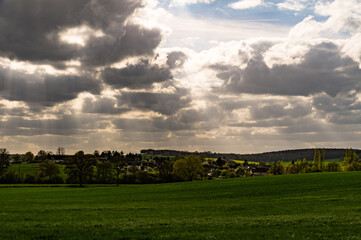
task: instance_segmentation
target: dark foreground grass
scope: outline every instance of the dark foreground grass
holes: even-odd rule
[[[117,188],[105,187],[71,188],[67,187],[45,188],[0,188],[0,239],[361,239],[361,173],[325,173],[317,174],[294,175],[183,183],[150,185],[123,185]]]

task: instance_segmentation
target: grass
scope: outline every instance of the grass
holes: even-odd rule
[[[0,188],[0,239],[361,239],[361,172],[330,173],[276,176],[166,184],[150,185],[123,185],[119,187],[102,187],[72,188],[67,187],[45,188]]]
[[[19,174],[19,167],[20,169],[20,176],[21,176],[23,180],[26,176],[28,174],[35,176],[39,170],[39,164],[37,163],[25,163],[21,164],[14,164],[10,165],[9,170],[10,171],[14,171],[18,176]],[[65,165],[57,164],[58,168],[59,166],[60,173],[59,175],[64,179],[68,178],[67,177],[67,176],[64,172]]]

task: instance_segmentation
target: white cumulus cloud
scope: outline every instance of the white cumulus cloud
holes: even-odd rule
[[[208,4],[213,2],[216,0],[172,0],[170,6],[181,6],[195,4],[199,3],[203,3]]]
[[[253,8],[258,6],[263,5],[263,1],[261,0],[240,0],[242,1],[235,2],[228,5],[230,7],[234,9],[242,10],[244,9]]]
[[[301,11],[305,9],[306,7],[307,0],[287,0],[284,2],[276,4],[279,9],[285,9],[295,11]]]

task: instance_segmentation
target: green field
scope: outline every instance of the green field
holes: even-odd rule
[[[348,173],[329,173],[275,176],[164,184],[150,185],[122,185],[118,187],[92,187],[82,188],[60,187],[35,187],[13,188],[8,185],[4,188],[0,188],[0,239],[7,239],[361,239],[361,172],[350,172]]]
[[[13,171],[18,175],[20,175],[22,179],[24,179],[27,173],[28,174],[35,176],[39,170],[39,164],[37,163],[24,163],[22,164],[14,164],[10,165],[9,170],[9,171]],[[60,175],[64,180],[65,178],[66,180],[67,176],[64,172],[65,165],[58,164],[60,172],[59,176]]]

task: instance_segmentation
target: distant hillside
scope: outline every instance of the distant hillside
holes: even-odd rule
[[[271,162],[281,160],[286,162],[289,161],[306,158],[309,161],[313,161],[314,149],[305,149],[289,150],[270,152],[254,154],[245,154],[223,153],[201,152],[175,151],[177,150],[160,150],[148,149],[146,150],[141,150],[141,154],[152,155],[175,156],[183,155],[186,156],[191,154],[198,155],[202,156],[206,158],[216,158],[220,157],[228,159],[239,160],[244,160],[258,162],[263,161],[267,162]],[[345,154],[345,149],[325,149],[325,159],[332,159],[343,158]],[[354,150],[360,157],[361,153],[361,150]]]

